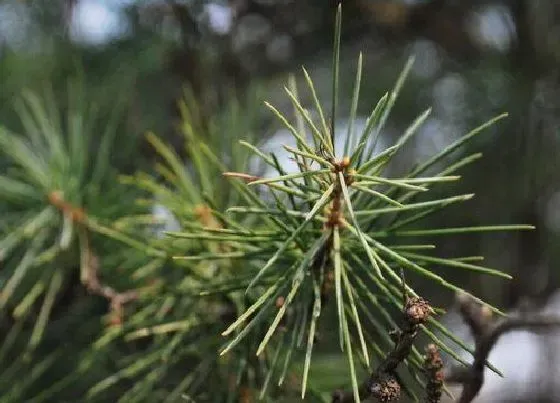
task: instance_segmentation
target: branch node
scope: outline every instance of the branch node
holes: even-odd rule
[[[461,315],[470,328],[475,340],[475,349],[473,363],[467,367],[455,367],[446,372],[444,377],[446,382],[462,384],[463,388],[458,403],[470,403],[478,394],[482,387],[484,380],[484,373],[489,354],[501,336],[507,332],[522,329],[534,330],[560,326],[560,318],[556,317],[536,314],[523,313],[501,318],[494,319],[489,308],[480,304],[472,296],[462,293],[457,296]]]
[[[432,312],[431,306],[423,298],[419,297],[413,297],[407,299],[404,310],[406,321],[414,325],[419,325],[424,323],[428,318]]]
[[[430,344],[426,347],[426,351],[424,363],[424,367],[427,376],[426,393],[425,403],[439,403],[442,395],[442,391],[444,382],[443,361],[436,345],[434,344]]]

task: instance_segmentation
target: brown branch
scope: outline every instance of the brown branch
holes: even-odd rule
[[[65,200],[62,191],[51,191],[47,196],[49,203],[59,210],[65,216],[69,218],[72,222],[80,224],[85,222],[87,220],[87,216],[84,209],[80,207],[75,206]]]
[[[118,292],[113,288],[101,282],[99,276],[99,258],[94,254],[90,245],[89,234],[85,224],[88,219],[86,212],[83,208],[74,205],[64,199],[64,194],[60,191],[52,191],[47,196],[49,203],[59,210],[64,215],[69,218],[78,229],[80,240],[81,266],[81,282],[89,292],[106,298],[110,303],[111,311],[114,315],[110,322],[113,324],[121,324],[124,311],[124,305],[129,302],[138,298],[138,290],[133,290]]]
[[[403,312],[403,323],[399,329],[392,333],[395,344],[393,349],[367,380],[363,382],[359,389],[359,397],[361,401],[373,397],[383,402],[398,400],[400,393],[400,385],[397,379],[396,370],[400,363],[404,361],[409,355],[416,337],[422,324],[425,323],[432,311],[430,305],[423,299],[419,297],[408,297],[405,293],[405,302]],[[355,401],[353,391],[348,391],[336,390],[332,396],[332,403],[349,403]]]
[[[444,376],[445,382],[463,384],[463,390],[457,403],[469,403],[477,396],[484,382],[484,372],[489,355],[499,338],[504,334],[511,331],[523,329],[532,330],[545,329],[555,326],[560,326],[560,318],[546,315],[524,313],[497,319],[493,318],[490,310],[486,307],[479,304],[472,298],[466,295],[460,294],[457,298],[459,303],[461,315],[470,328],[475,340],[474,362],[468,367],[456,367],[449,370]]]
[[[345,157],[339,161],[330,160],[333,164],[332,174],[332,181],[335,185],[332,197],[331,205],[326,209],[327,221],[325,225],[328,229],[337,226],[342,229],[344,225],[343,217],[344,217],[342,209],[343,208],[342,187],[339,181],[338,174],[343,173],[345,184],[350,187],[354,179],[352,175],[355,172],[350,168],[350,161],[349,157]]]
[[[125,304],[138,298],[138,290],[130,290],[122,292],[117,291],[113,288],[101,282],[99,275],[99,258],[93,252],[90,245],[88,231],[83,227],[80,228],[82,263],[82,270],[81,281],[90,293],[104,297],[109,301],[112,315],[111,324],[119,326],[122,322]]]

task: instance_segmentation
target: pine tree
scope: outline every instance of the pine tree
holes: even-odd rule
[[[332,391],[316,381],[324,376],[316,349],[333,346],[329,354],[337,364],[345,360],[345,376],[334,383],[351,391],[335,394],[334,401],[360,401],[377,390],[379,399],[393,397],[401,390],[418,401],[425,386],[425,360],[415,342],[419,333],[463,364],[455,348],[470,349],[439,322],[440,308],[429,305],[407,280],[421,277],[457,294],[471,295],[436,271],[436,266],[507,278],[503,272],[476,264],[478,257],[446,258],[429,253],[434,247],[424,238],[485,231],[528,230],[531,225],[491,225],[483,227],[429,228],[421,220],[449,206],[468,201],[474,195],[432,196],[449,182],[458,181],[460,169],[481,157],[479,153],[457,157],[457,150],[507,115],[500,115],[479,126],[402,176],[387,177],[392,162],[430,115],[430,108],[420,113],[393,145],[378,153],[376,145],[413,63],[409,60],[390,91],[373,108],[363,131],[354,129],[362,77],[362,56],[358,60],[347,133],[336,132],[339,110],[340,6],[335,30],[330,109],[319,101],[312,77],[303,69],[304,90],[291,78],[285,91],[294,111],[287,115],[265,102],[272,115],[293,136],[295,147],[283,146],[299,170],[288,174],[276,153],[266,153],[258,146],[262,138],[253,121],[253,100],[232,100],[226,111],[203,123],[195,101],[187,96],[180,106],[188,163],[154,133],[146,135],[160,159],[152,171],[120,176],[110,163],[116,130],[109,121],[98,145],[93,140],[99,129],[89,125],[84,96],[73,89],[71,107],[60,111],[53,100],[26,92],[19,109],[24,134],[17,134],[0,127],[0,150],[10,165],[0,179],[2,210],[0,320],[5,333],[0,336],[0,382],[9,402],[78,401],[105,402],[250,401],[295,396],[311,401],[328,399]],[[170,231],[152,212],[154,202],[163,207],[180,228]],[[298,93],[308,91],[313,101],[314,113],[306,109]],[[378,375],[375,385],[360,380],[371,372]],[[470,295],[490,311],[501,314],[500,310]],[[344,138],[343,147],[337,147],[336,137]],[[276,171],[273,177],[261,175],[266,170]],[[260,170],[249,163],[257,158]]]

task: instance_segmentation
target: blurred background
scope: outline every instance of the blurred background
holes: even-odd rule
[[[416,62],[381,139],[389,144],[419,112],[431,105],[434,112],[403,160],[408,166],[429,156],[488,119],[506,110],[511,116],[470,145],[470,151],[482,151],[485,157],[462,171],[461,193],[477,193],[467,208],[450,209],[432,219],[433,227],[445,226],[523,223],[536,224],[537,231],[451,238],[438,243],[444,255],[485,255],[489,267],[497,267],[514,275],[513,281],[450,273],[450,277],[483,298],[508,310],[525,303],[560,314],[560,299],[556,293],[560,278],[560,88],[560,2],[540,0],[466,1],[451,0],[344,0],[341,65],[341,112],[349,109],[358,52],[364,51],[364,73],[358,124],[363,124],[373,105],[393,84],[408,57],[414,54]],[[68,78],[79,76],[85,84],[86,95],[97,102],[97,120],[107,120],[118,103],[123,109],[118,131],[119,153],[112,156],[119,169],[128,173],[150,165],[155,156],[142,137],[147,130],[155,131],[182,153],[177,103],[187,87],[200,106],[201,120],[220,114],[229,97],[259,94],[256,125],[272,150],[283,142],[270,114],[261,105],[265,98],[281,108],[290,108],[282,89],[290,71],[301,75],[300,66],[304,64],[315,81],[321,100],[329,100],[335,0],[199,0],[171,1],[145,0],[4,0],[0,2],[0,120],[4,126],[16,128],[21,124],[14,110],[14,99],[25,89],[40,90],[47,86],[63,98]],[[506,379],[490,378],[480,401],[560,401],[560,380],[559,335],[550,334],[533,336],[519,331],[506,336],[490,358],[506,373]],[[438,305],[449,306],[453,295],[430,293]],[[460,321],[450,314],[448,323],[463,332]]]

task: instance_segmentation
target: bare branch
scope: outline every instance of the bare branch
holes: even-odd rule
[[[456,367],[449,370],[444,377],[447,383],[463,384],[463,391],[457,403],[470,403],[478,394],[484,382],[484,372],[489,355],[499,338],[504,334],[511,331],[523,329],[534,331],[541,329],[545,329],[556,326],[560,326],[560,318],[547,315],[524,313],[502,318],[494,319],[490,310],[478,303],[472,298],[461,293],[457,298],[463,318],[472,331],[475,341],[474,361],[469,367]]]

